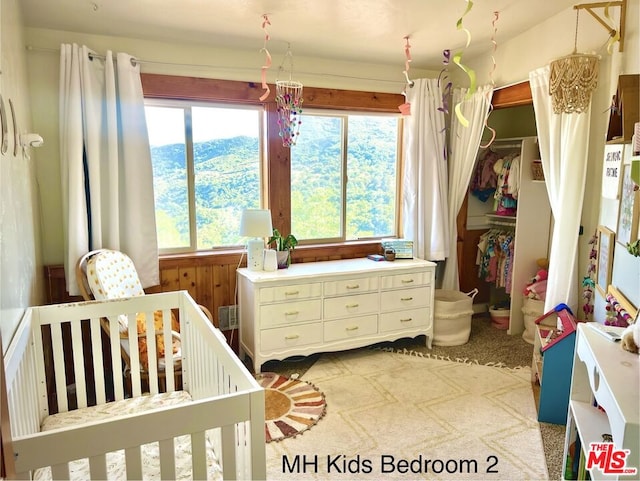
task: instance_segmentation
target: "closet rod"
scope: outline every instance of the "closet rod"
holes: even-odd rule
[[[511,222],[506,222],[500,221],[488,220],[489,224],[491,225],[506,226],[511,228],[515,228],[515,224]]]
[[[494,149],[511,149],[518,148],[518,149],[522,147],[522,143],[499,143],[499,141],[494,141],[488,148],[489,150]]]

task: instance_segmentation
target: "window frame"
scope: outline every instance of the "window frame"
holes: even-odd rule
[[[402,137],[403,133],[403,119],[399,111],[393,112],[375,112],[347,109],[310,108],[303,111],[310,116],[335,117],[341,119],[341,191],[340,228],[342,235],[338,237],[334,237],[307,239],[297,239],[303,244],[349,243],[354,242],[377,240],[396,236],[400,231],[401,193],[401,172],[403,153]],[[356,239],[347,239],[347,209],[348,175],[349,116],[368,116],[393,117],[397,119],[396,146],[396,202],[394,216],[394,233],[381,236],[360,237]]]
[[[196,182],[194,151],[193,126],[193,107],[250,110],[257,112],[259,120],[258,131],[259,181],[259,208],[265,208],[266,174],[265,147],[265,128],[264,107],[259,105],[249,105],[244,103],[221,102],[213,100],[197,100],[158,98],[144,98],[144,106],[176,108],[182,110],[184,122],[185,165],[187,185],[188,216],[189,222],[189,235],[190,241],[188,246],[181,247],[159,248],[159,254],[169,254],[192,253],[232,249],[241,246],[233,245],[214,246],[206,249],[198,249],[198,239],[196,209],[196,197],[195,186]]]
[[[290,188],[282,188],[290,185],[290,149],[283,146],[279,136],[275,98],[275,85],[269,84],[271,92],[265,101],[258,100],[264,92],[260,82],[227,80],[210,78],[148,73],[141,73],[143,92],[145,99],[177,99],[215,101],[222,103],[244,103],[263,106],[265,110],[265,159],[266,163],[265,188],[265,205],[271,209],[273,226],[282,232],[290,232],[291,224],[290,197]],[[305,108],[325,108],[331,110],[355,110],[363,112],[398,112],[398,106],[405,101],[403,94],[380,92],[313,87],[305,86],[303,95]],[[318,256],[349,256],[351,252],[361,252],[359,245],[372,242],[351,242],[305,245],[299,245],[296,249],[302,259],[305,255]],[[197,257],[211,255],[205,251],[182,254]],[[400,201],[397,207],[399,211],[397,218],[398,225],[402,225]],[[403,167],[403,156],[401,152],[400,173]],[[230,251],[216,253],[223,256]],[[397,195],[401,198],[403,193],[399,190]],[[398,174],[399,189],[402,184]],[[235,249],[230,252],[240,251],[242,249]]]

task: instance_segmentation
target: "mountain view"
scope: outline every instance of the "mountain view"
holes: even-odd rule
[[[229,138],[194,143],[194,165],[196,217],[198,249],[241,244],[246,240],[238,235],[240,213],[244,208],[259,208],[259,143],[256,137],[236,136]],[[395,217],[397,119],[386,117],[349,117],[347,185],[347,239],[394,234]],[[296,145],[292,147],[292,232],[299,239],[340,237],[341,202],[341,126],[339,117],[309,116],[304,118]],[[184,143],[151,147],[153,164],[157,222],[160,247],[189,246],[188,194]]]

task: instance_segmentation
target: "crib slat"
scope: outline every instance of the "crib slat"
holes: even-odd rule
[[[52,466],[51,467],[52,479],[57,480],[70,480],[69,466],[65,463],[66,464],[60,464]]]
[[[83,408],[87,406],[86,383],[84,364],[85,355],[84,351],[82,331],[82,325],[78,322],[71,323],[72,348],[75,379],[75,385],[77,408]]]
[[[120,400],[124,399],[122,364],[121,343],[119,329],[119,322],[115,319],[112,318],[107,321],[109,325],[109,338],[111,354],[111,359],[114,384],[114,394],[115,400]]]
[[[96,480],[107,480],[107,469],[106,454],[94,456],[89,458],[90,474],[90,478]]]
[[[139,350],[137,334],[137,330],[136,317],[135,313],[125,315],[127,316],[129,351],[131,370],[130,374],[132,391],[132,395],[138,398],[141,394],[141,384],[140,367]]]
[[[206,448],[205,431],[200,432],[194,433],[191,434],[192,460],[192,478],[195,480],[207,480],[207,467]]]
[[[139,446],[125,449],[125,458],[127,479],[135,480],[138,479],[143,479],[142,470],[141,451]]]
[[[175,461],[174,438],[159,441],[160,474],[161,479],[171,480],[176,479],[175,466]]]
[[[158,387],[158,366],[157,345],[155,333],[155,321],[153,312],[144,312],[146,328],[145,336],[147,345],[147,364],[148,384],[147,388],[151,394],[156,394],[159,392]]]
[[[229,425],[221,427],[222,445],[222,456],[221,456],[223,468],[223,478],[226,480],[235,480],[237,473],[236,458],[235,447],[236,443],[235,436],[235,425]]]
[[[165,354],[164,358],[165,364],[165,386],[166,392],[171,392],[175,391],[175,383],[172,347],[173,345],[173,341],[171,333],[171,310],[163,310],[163,337],[165,348]]]
[[[59,412],[68,412],[68,407],[67,392],[66,388],[65,367],[61,327],[61,324],[51,324],[51,330],[52,352],[53,354],[57,403]]]
[[[91,347],[93,355],[93,365],[96,401],[97,404],[103,404],[106,400],[106,395],[104,377],[103,349],[102,348],[101,332],[100,320],[97,318],[92,318],[89,322],[91,337]]]

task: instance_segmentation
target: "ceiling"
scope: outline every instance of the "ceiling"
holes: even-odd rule
[[[412,60],[411,68],[441,69],[444,48],[456,51],[465,47],[467,38],[463,28],[469,29],[472,41],[464,53],[471,56],[492,51],[494,38],[497,45],[572,6],[575,0],[477,0],[473,3],[467,0],[20,0],[26,26],[170,42],[192,43],[227,48],[258,51],[264,46],[263,14],[271,21],[265,30],[271,35],[266,47],[272,52],[285,52],[289,44],[294,55],[391,65],[405,63],[405,36],[409,36]],[[458,19],[462,19],[461,29],[457,28]]]

